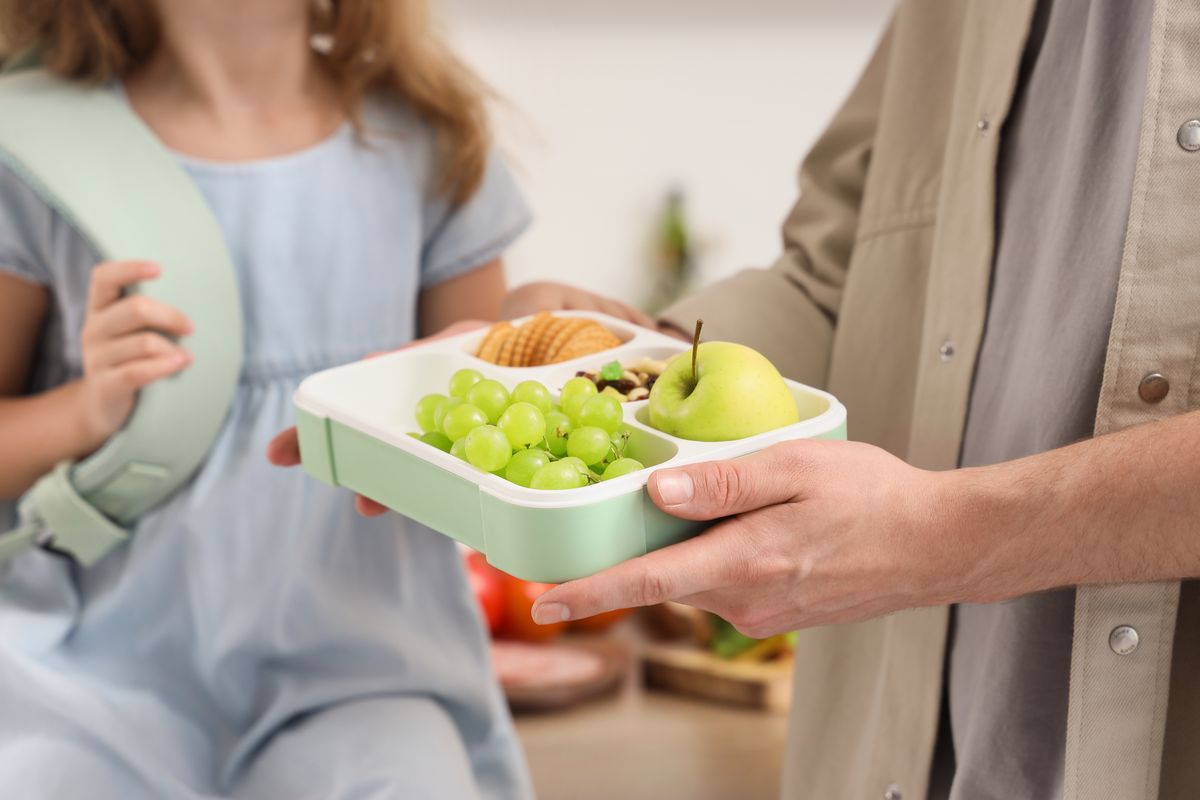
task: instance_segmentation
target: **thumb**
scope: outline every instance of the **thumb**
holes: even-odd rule
[[[301,461],[297,431],[296,427],[291,427],[275,436],[268,445],[266,456],[269,462],[276,466],[287,467],[298,465]]]
[[[676,517],[693,520],[712,520],[790,501],[799,496],[802,477],[809,469],[811,460],[806,454],[808,449],[805,442],[795,441],[778,444],[758,452],[733,460],[704,462],[658,471],[651,475],[647,485],[650,497],[661,510]]]

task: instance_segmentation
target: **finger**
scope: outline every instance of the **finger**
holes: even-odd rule
[[[390,511],[387,507],[368,498],[360,495],[356,495],[355,500],[356,509],[361,516],[372,517],[381,515]]]
[[[647,486],[652,501],[665,512],[684,519],[701,520],[716,519],[796,499],[805,474],[812,468],[805,452],[811,443],[795,441],[785,443],[733,460],[704,462],[655,472],[650,476]]]
[[[191,363],[191,356],[185,351],[180,350],[176,353],[133,361],[116,368],[115,373],[118,380],[127,387],[133,389],[140,389],[153,382],[177,373]]]
[[[533,620],[540,625],[587,617],[613,610],[651,605],[708,591],[728,584],[733,571],[746,556],[739,549],[740,532],[744,524],[736,519],[714,527],[699,536],[622,563],[592,576],[563,584],[541,595],[532,609]]]
[[[450,325],[438,332],[426,337],[418,341],[431,341],[464,333],[492,325],[492,322],[480,320],[460,320]]]
[[[94,268],[91,276],[87,306],[89,311],[96,311],[113,303],[121,297],[124,288],[141,281],[153,279],[161,275],[161,268],[156,263],[141,261],[111,261],[102,263]]]
[[[276,435],[268,445],[266,453],[267,460],[273,465],[281,467],[290,467],[300,464],[301,460],[297,428],[292,427]]]
[[[182,348],[158,333],[147,331],[108,340],[91,348],[87,358],[87,368],[92,369],[112,368],[133,360],[169,355],[173,353],[182,352]]]
[[[638,309],[627,304],[617,301],[611,301],[617,310],[614,314],[614,316],[644,327],[654,328],[653,320],[647,315]]]
[[[677,339],[690,343],[692,340],[692,334],[683,331],[672,324],[664,321],[659,323],[655,326],[659,332]]]
[[[121,299],[95,313],[85,324],[85,341],[96,342],[145,329],[154,329],[170,335],[182,336],[192,332],[192,324],[181,311],[165,303],[143,295],[136,295]]]

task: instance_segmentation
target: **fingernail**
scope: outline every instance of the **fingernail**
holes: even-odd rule
[[[683,471],[673,470],[660,472],[657,475],[657,488],[663,504],[669,506],[676,506],[690,502],[694,495],[694,484],[689,474]]]
[[[535,605],[532,611],[532,615],[535,622],[540,625],[545,625],[568,621],[570,618],[570,612],[567,606],[561,603],[553,602],[549,602]]]

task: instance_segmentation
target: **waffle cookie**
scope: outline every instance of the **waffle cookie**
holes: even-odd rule
[[[514,326],[508,322],[497,322],[485,333],[475,353],[478,358],[500,366],[513,367],[529,367],[557,363],[592,354],[618,346],[622,341],[597,321],[578,317],[560,317],[548,312],[541,312],[522,325]]]

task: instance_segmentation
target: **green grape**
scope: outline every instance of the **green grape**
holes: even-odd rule
[[[505,470],[505,477],[510,481],[520,486],[529,487],[533,476],[540,468],[551,463],[549,454],[544,450],[537,448],[519,450],[514,453]]]
[[[425,432],[437,431],[437,426],[435,419],[436,413],[439,407],[445,404],[448,398],[440,394],[428,394],[421,398],[416,405],[415,415],[419,426]]]
[[[590,395],[596,394],[598,390],[595,384],[590,378],[580,375],[567,380],[564,384],[560,392],[561,399],[577,394]]]
[[[426,433],[419,437],[422,442],[435,447],[445,452],[451,452],[453,442],[443,433],[435,431],[426,432]]]
[[[487,415],[480,409],[468,403],[463,403],[448,410],[445,414],[442,421],[442,431],[453,441],[463,438],[474,428],[488,423]]]
[[[567,455],[579,458],[586,464],[600,463],[605,459],[612,445],[607,431],[597,427],[580,427],[573,430],[568,437],[567,446]]]
[[[588,485],[588,479],[585,466],[581,468],[578,464],[564,460],[551,462],[540,468],[533,474],[530,486],[535,489],[550,490],[557,490],[579,488]]]
[[[552,411],[552,402],[551,395],[547,387],[537,381],[527,380],[519,383],[513,388],[511,397],[513,402],[525,402],[535,406],[544,414]]]
[[[580,458],[572,456],[568,456],[558,460],[563,463],[573,464],[579,469],[584,471],[588,470],[588,467]]]
[[[466,461],[467,459],[465,449],[466,442],[465,437],[459,439],[454,442],[449,452],[453,456],[461,460]]]
[[[498,427],[504,432],[514,449],[524,448],[541,442],[546,434],[546,421],[541,411],[534,405],[524,402],[517,402],[508,407],[499,418]]]
[[[601,394],[587,398],[582,405],[578,414],[577,421],[580,426],[587,426],[598,427],[611,434],[617,431],[623,420],[622,404],[613,397]]]
[[[599,393],[596,386],[589,378],[578,376],[567,381],[564,385],[560,394],[560,400],[563,410],[573,421],[577,422],[578,413],[584,402],[590,397]]]
[[[508,464],[513,452],[507,438],[499,428],[491,425],[480,425],[470,430],[465,439],[465,449],[468,462],[485,472],[495,472],[502,469]]]
[[[464,368],[457,371],[451,376],[448,387],[450,396],[460,398],[465,400],[468,392],[472,386],[483,380],[483,375],[475,369]]]
[[[446,401],[435,408],[433,420],[434,422],[434,430],[441,431],[445,415],[449,410],[457,406],[462,405],[465,401],[460,398],[454,397],[449,397]]]
[[[569,418],[560,411],[552,411],[545,415],[545,439],[548,450],[557,457],[565,456],[567,449],[567,436],[573,427]]]
[[[422,435],[422,434],[415,432],[408,432],[406,435],[412,438],[420,440]]]
[[[629,431],[620,429],[610,435],[610,439],[613,446],[612,457],[613,461],[624,457],[629,444],[630,436]]]
[[[621,458],[608,465],[601,476],[601,480],[608,480],[641,470],[645,468],[641,462],[631,458]]]
[[[494,425],[509,403],[509,392],[499,381],[485,379],[473,385],[468,391],[466,397],[467,402],[483,410],[488,417],[489,423]]]

